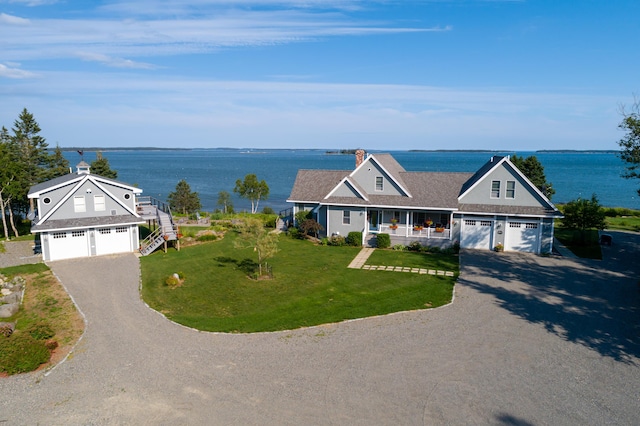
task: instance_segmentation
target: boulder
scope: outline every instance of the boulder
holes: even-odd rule
[[[0,303],[10,304],[15,303],[19,303],[21,300],[21,292],[15,292],[8,295],[1,297],[0,298]]]
[[[11,317],[16,314],[19,310],[19,303],[9,303],[11,304],[6,304],[0,305],[0,318],[7,318]]]

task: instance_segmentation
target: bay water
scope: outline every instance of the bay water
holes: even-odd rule
[[[165,201],[181,179],[185,179],[193,191],[198,192],[204,211],[212,211],[217,208],[218,193],[225,190],[231,194],[236,211],[250,210],[250,203],[233,193],[235,182],[250,173],[256,174],[259,180],[265,179],[270,189],[269,199],[260,202],[260,210],[267,205],[277,212],[290,207],[286,202],[299,169],[353,170],[355,166],[355,155],[330,153],[325,150],[264,150],[215,148],[211,149],[157,150],[143,149],[103,151],[102,156],[107,158],[112,169],[118,171],[118,180],[142,188],[144,194]],[[406,151],[385,151],[391,153],[407,171],[475,172],[494,155],[536,156],[543,166],[548,181],[552,183],[556,193],[551,200],[555,203],[564,203],[580,197],[589,199],[594,192],[603,206],[640,209],[640,198],[637,192],[640,181],[623,179],[624,165],[614,152],[528,152]],[[73,168],[82,158],[75,151],[63,152]],[[96,152],[85,150],[83,159],[89,163],[96,158]]]

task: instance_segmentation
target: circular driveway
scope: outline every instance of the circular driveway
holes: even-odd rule
[[[50,265],[86,316],[87,331],[69,359],[47,374],[34,373],[1,380],[0,423],[9,425],[164,424],[236,424],[405,425],[472,424],[534,425],[543,424],[640,424],[640,329],[638,273],[639,235],[614,233],[614,247],[606,248],[604,261],[584,261],[532,255],[465,251],[461,257],[461,274],[452,304],[438,309],[410,312],[285,332],[240,335],[199,332],[172,323],[143,304],[138,295],[139,267],[135,255],[114,256],[55,262]]]

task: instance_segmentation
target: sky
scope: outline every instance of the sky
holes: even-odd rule
[[[363,148],[371,150],[468,149],[528,151],[546,149],[618,149],[620,108],[631,105],[640,90],[638,42],[640,38],[640,0],[255,0],[170,0],[146,1],[0,0],[0,124],[10,129],[24,107],[33,114],[50,146],[72,147],[255,148]]]

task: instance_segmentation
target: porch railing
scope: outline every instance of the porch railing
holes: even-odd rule
[[[404,225],[396,225],[395,229],[392,228],[393,225],[385,225],[380,226],[380,232],[393,235],[419,238],[438,239],[451,239],[451,230],[447,228],[423,227],[422,228]]]

